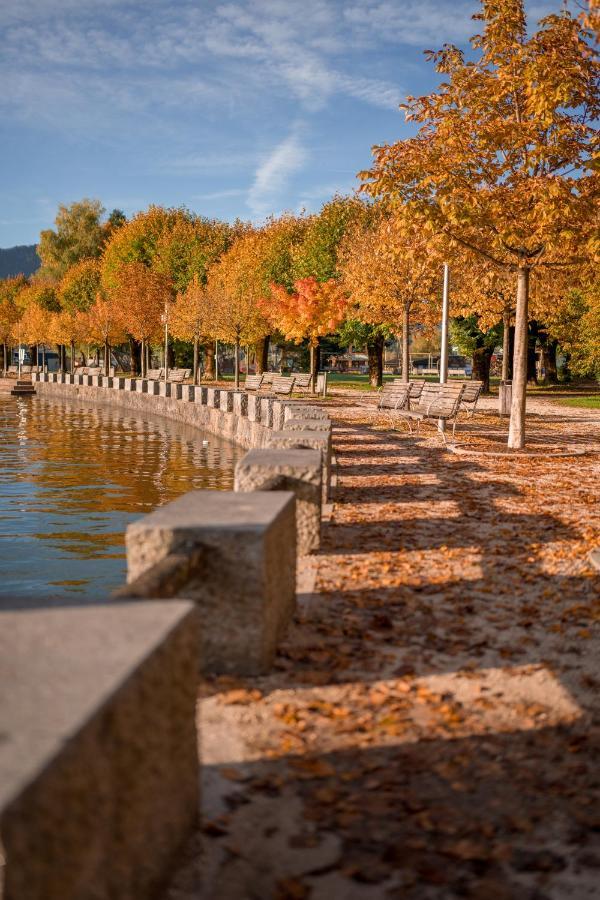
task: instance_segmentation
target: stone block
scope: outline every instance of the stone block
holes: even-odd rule
[[[94,376],[89,376],[90,381],[88,382],[93,386],[97,387],[101,386],[102,382],[102,376],[100,375],[92,375]]]
[[[285,421],[283,430],[288,431],[303,431],[307,430],[326,431],[331,431],[331,423],[329,419],[296,418],[295,416]]]
[[[111,389],[113,388],[114,377],[112,376],[102,376],[102,386],[106,388]]]
[[[279,430],[283,428],[284,424],[284,417],[285,405],[283,401],[279,400],[272,400],[272,426],[274,430]]]
[[[247,416],[248,404],[248,395],[244,392],[237,391],[233,393],[233,413],[239,417],[243,417]]]
[[[273,426],[273,402],[272,398],[264,397],[260,397],[260,421],[265,427],[272,428]]]
[[[159,388],[158,395],[162,397],[171,397],[171,390],[172,386],[170,382],[162,380],[158,382]]]
[[[181,385],[181,397],[182,401],[187,402],[194,402],[195,396],[195,386],[193,385],[183,384],[185,385]]]
[[[112,381],[112,385],[113,389],[118,390],[125,390],[125,383],[126,379],[123,377],[117,376],[119,377],[114,377]]]
[[[136,393],[148,393],[148,383],[147,379],[143,378],[136,379],[135,390]]]
[[[323,460],[323,502],[327,502],[329,494],[331,459],[331,433],[329,429],[319,430],[306,430],[296,431],[285,428],[278,431],[274,431],[269,439],[268,446],[281,448],[314,449],[321,451]]]
[[[322,501],[322,455],[318,450],[302,449],[255,449],[250,451],[237,463],[235,471],[235,491],[285,490],[293,492],[296,498],[296,515],[297,551],[299,556],[305,555],[319,548],[320,544]]]
[[[207,388],[203,386],[197,386],[195,392],[195,402],[202,405],[206,405],[207,399]]]
[[[159,392],[159,386],[160,382],[154,379],[147,379],[147,388],[146,392],[152,396],[158,396]]]
[[[182,397],[182,391],[183,385],[180,383],[171,383],[171,391],[170,395],[172,399],[180,400]]]
[[[233,412],[233,392],[225,389],[221,389],[220,392],[219,403],[219,407],[221,411],[228,412]]]
[[[294,418],[324,420],[329,420],[329,413],[324,409],[316,405],[310,405],[302,403],[289,403],[285,405],[284,416],[284,422]]]
[[[231,491],[213,491],[205,490],[188,493],[127,527],[126,538],[129,586],[135,591],[135,581],[143,575],[150,580],[152,569],[174,554],[199,555],[200,561],[186,584],[178,588],[179,595],[196,602],[200,611],[201,636],[198,655],[202,668],[206,671],[252,675],[267,672],[272,664],[278,639],[282,636],[295,608],[296,548],[295,499],[291,492],[257,492],[242,494]]]
[[[256,422],[260,422],[261,408],[261,398],[255,394],[247,394],[247,417],[249,421]]]
[[[124,390],[130,392],[136,392],[136,388],[138,379],[136,378],[124,378]]]
[[[0,744],[0,833],[4,854],[4,900],[136,900],[157,895],[197,822],[199,805],[196,725],[198,614],[191,603],[180,601],[112,604],[5,612],[0,613],[0,677],[5,688],[0,697],[2,740]]]
[[[210,408],[219,408],[220,398],[221,393],[220,389],[210,387],[206,389],[206,405]]]

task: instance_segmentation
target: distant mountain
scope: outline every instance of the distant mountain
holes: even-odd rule
[[[36,245],[20,245],[0,250],[0,278],[4,278],[21,274],[28,276],[34,273],[39,267],[41,263],[36,251]]]

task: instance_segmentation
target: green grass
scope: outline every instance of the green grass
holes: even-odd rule
[[[564,406],[594,409],[600,409],[600,396],[585,396],[579,397],[556,398],[556,402]]]

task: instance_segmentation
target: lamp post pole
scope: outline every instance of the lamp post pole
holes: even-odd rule
[[[215,343],[215,381],[218,381],[218,340],[216,340]]]
[[[166,301],[164,311],[164,381],[166,382],[168,379],[168,301]]]
[[[448,377],[448,344],[449,304],[449,267],[447,263],[444,263],[443,272],[442,322],[441,335],[441,350],[439,374],[439,380],[440,384],[446,384]],[[445,429],[445,422],[441,418],[438,422],[438,429],[443,432]]]

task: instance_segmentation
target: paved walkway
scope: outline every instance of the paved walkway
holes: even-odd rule
[[[600,580],[586,559],[589,549],[600,542],[599,455],[523,460],[456,456],[443,450],[432,431],[421,441],[387,430],[369,398],[343,397],[332,403],[338,472],[335,503],[320,555],[304,564],[300,611],[272,676],[247,683],[221,678],[204,684],[200,715],[203,743],[205,823],[200,856],[194,847],[168,900],[255,898],[454,900],[592,900],[600,883],[600,690],[599,656]],[[530,418],[533,440],[542,445],[600,451],[597,411],[552,407],[542,402]],[[507,427],[486,414],[461,440],[477,442],[477,433]],[[312,568],[316,568],[316,589],[310,590]]]

